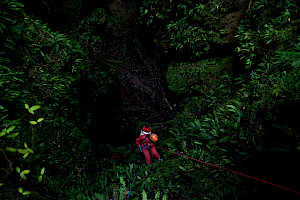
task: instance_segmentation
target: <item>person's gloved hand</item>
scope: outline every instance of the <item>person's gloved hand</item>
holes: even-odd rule
[[[136,146],[139,148],[139,145]]]

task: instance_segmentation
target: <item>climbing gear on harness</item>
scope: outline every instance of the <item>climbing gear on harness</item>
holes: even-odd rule
[[[154,142],[158,141],[158,136],[155,134],[151,134],[150,137],[150,139]]]
[[[151,126],[150,125],[146,125],[143,127],[143,131],[147,132],[151,132]]]
[[[126,200],[130,199],[129,198],[130,193],[132,188],[134,184],[134,182],[137,176],[139,169],[137,171],[134,179],[129,192]]]
[[[139,148],[141,152],[145,149],[146,149],[151,145],[149,144],[148,144],[142,147],[140,143]]]

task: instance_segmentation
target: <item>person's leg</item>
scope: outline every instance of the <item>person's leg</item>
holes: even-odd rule
[[[151,159],[149,151],[147,148],[143,149],[142,151],[145,157],[146,163],[148,166],[151,162]]]
[[[150,146],[150,149],[152,153],[153,156],[155,156],[155,158],[159,160],[160,158],[160,156],[157,151],[155,147],[156,146],[152,146],[151,148]]]

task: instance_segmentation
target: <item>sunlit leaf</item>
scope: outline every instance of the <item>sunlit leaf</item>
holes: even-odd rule
[[[26,177],[21,171],[20,176],[22,179],[26,179]]]
[[[7,138],[11,138],[15,137],[19,135],[19,132],[15,132],[17,133],[13,133],[9,135],[7,135]]]
[[[27,148],[28,148],[27,144],[28,143],[24,142],[24,147]]]
[[[6,133],[5,132],[1,132],[0,135],[0,137],[4,136]]]
[[[40,122],[44,120],[44,118],[40,118],[36,121],[39,122]]]
[[[159,199],[160,195],[160,191],[157,191],[156,195],[155,193],[155,199]]]
[[[29,153],[33,154],[34,152],[32,149],[28,148],[26,149]]]
[[[20,173],[26,174],[30,173],[30,170],[24,170]]]
[[[16,152],[18,150],[14,149],[16,148],[6,147],[6,150],[12,152]]]
[[[29,152],[28,152],[24,154],[23,158],[25,159],[27,156],[28,158]]]
[[[35,105],[31,107],[30,110],[34,111],[40,108],[42,106],[38,105]]]
[[[18,152],[22,154],[24,154],[28,152],[28,150],[26,149],[17,149]]]
[[[22,193],[23,192],[23,188],[19,187],[21,188],[18,188],[19,193]]]
[[[26,195],[28,195],[32,193],[29,191],[25,191],[21,194]]]
[[[179,167],[180,169],[184,171],[186,171],[186,169],[184,167],[180,166]]]
[[[15,126],[11,126],[13,127],[8,128],[6,132],[8,133],[14,130],[15,128]]]
[[[147,194],[145,190],[143,188],[142,194],[143,200],[147,200]]]
[[[29,105],[27,104],[25,104],[25,108],[28,109],[29,109]]]
[[[20,172],[20,168],[18,167],[16,167],[16,170],[19,174]]]
[[[41,182],[42,180],[42,176],[39,176],[38,178],[38,182]]]
[[[30,124],[35,125],[38,123],[35,121],[29,121]]]
[[[167,200],[167,195],[165,193],[162,200]]]

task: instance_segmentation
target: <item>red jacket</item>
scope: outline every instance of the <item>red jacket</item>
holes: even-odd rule
[[[140,143],[142,148],[143,147],[150,145],[148,146],[154,146],[155,144],[154,142],[150,141],[148,137],[145,135],[147,134],[139,136],[136,140],[136,144],[139,148]]]

